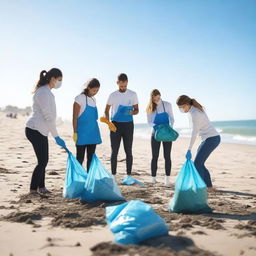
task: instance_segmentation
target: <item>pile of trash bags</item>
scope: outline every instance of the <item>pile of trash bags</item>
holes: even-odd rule
[[[115,242],[122,244],[137,244],[143,241],[151,238],[169,234],[168,233],[168,228],[165,222],[159,215],[155,213],[151,206],[139,200],[133,200],[119,205],[106,207],[106,218],[109,228],[115,236]]]
[[[169,206],[169,210],[173,212],[180,213],[209,213],[213,210],[208,206],[207,199],[208,195],[207,194],[207,188],[205,182],[204,182],[196,169],[192,160],[187,160],[182,167],[176,179],[175,186],[175,192],[173,197],[170,202]]]
[[[85,188],[81,196],[81,199],[85,201],[95,201],[99,200],[106,201],[117,201],[124,200],[123,196],[122,196],[120,191],[116,182],[112,176],[104,167],[100,161],[94,153],[90,167],[90,168],[85,185]]]
[[[67,161],[66,172],[65,183],[63,189],[63,197],[72,199],[73,198],[79,198],[83,192],[84,191],[85,183],[87,179],[87,173],[86,171],[73,155],[70,151],[67,151],[68,155]]]
[[[100,200],[105,201],[115,201],[124,200],[123,196],[122,196],[118,186],[112,176],[104,167],[100,161],[94,153],[90,167],[89,174],[86,171],[77,160],[69,150],[68,153],[67,166],[66,173],[65,182],[63,190],[63,196],[66,198],[79,198],[85,201],[96,201]]]

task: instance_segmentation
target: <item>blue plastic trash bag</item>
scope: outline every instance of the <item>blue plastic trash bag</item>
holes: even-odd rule
[[[207,200],[207,188],[205,183],[200,176],[195,167],[193,162],[191,160],[187,160],[182,167],[177,177],[175,185],[175,191],[174,196],[171,200],[169,206],[169,210],[173,212],[180,213],[208,213],[213,211],[208,205]]]
[[[126,185],[133,185],[134,184],[143,185],[145,184],[141,182],[128,175],[129,176],[125,176],[127,177],[123,180],[121,184]]]
[[[110,173],[105,169],[100,161],[94,153],[92,160],[87,178],[85,185],[85,188],[83,193],[81,199],[85,201],[95,201],[99,200],[104,201],[115,201],[124,200],[118,187],[115,181]]]
[[[168,228],[165,222],[159,215],[155,213],[151,206],[139,200],[132,200],[132,201],[115,206],[106,207],[106,219],[110,230],[115,236],[115,242],[122,244],[137,244],[144,240],[151,238],[160,236],[168,234]]]
[[[87,177],[87,172],[69,150],[68,153],[65,182],[63,190],[63,196],[66,198],[78,198],[82,195]]]

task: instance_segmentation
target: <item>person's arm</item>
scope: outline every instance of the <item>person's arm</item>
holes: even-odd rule
[[[192,116],[192,124],[193,126],[191,136],[190,142],[188,150],[191,150],[194,144],[198,134],[199,128],[199,124],[200,120],[198,114],[197,116],[196,114]]]
[[[52,108],[56,108],[54,98],[47,91],[43,91],[39,93],[38,93],[36,101],[39,106],[46,121],[50,132],[54,138],[59,136],[56,128],[56,118],[54,115],[55,110]]]
[[[134,93],[133,100],[133,111],[130,111],[130,114],[133,115],[137,115],[139,113],[138,98],[136,93]]]
[[[110,117],[109,119],[109,111],[111,107],[112,106],[107,104],[105,108],[104,114],[105,112],[105,117],[109,122]]]
[[[152,128],[154,125],[152,118],[152,113],[147,113],[147,119],[148,123]]]
[[[73,107],[73,132],[76,133],[77,133],[77,120],[80,110],[81,107],[80,106],[77,102],[74,102]]]
[[[167,112],[169,116],[169,122],[173,128],[174,122],[174,117],[172,107],[172,106],[169,102]]]
[[[137,115],[139,112],[139,108],[138,104],[134,104],[136,105],[133,105],[133,111],[130,111],[130,114],[133,115]]]

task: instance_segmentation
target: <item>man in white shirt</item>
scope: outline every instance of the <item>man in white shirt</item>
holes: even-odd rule
[[[105,110],[105,116],[108,121],[109,119],[109,111],[111,107],[111,119],[118,131],[115,132],[111,131],[110,134],[112,154],[111,155],[111,167],[112,175],[116,175],[117,161],[117,157],[121,141],[123,139],[124,148],[126,155],[126,169],[127,175],[131,175],[133,161],[132,150],[133,136],[134,130],[133,115],[137,115],[139,111],[137,94],[134,91],[127,89],[128,82],[128,78],[126,74],[122,73],[118,75],[118,79],[117,83],[120,89],[110,94],[107,103]]]

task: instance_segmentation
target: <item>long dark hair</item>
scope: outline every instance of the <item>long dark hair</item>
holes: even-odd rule
[[[46,70],[42,70],[40,73],[39,81],[37,83],[35,87],[34,92],[40,87],[45,85],[49,83],[52,77],[53,78],[61,77],[63,76],[61,70],[60,70],[57,68],[53,68],[51,69],[47,72]]]
[[[182,95],[177,99],[176,103],[179,107],[180,106],[185,104],[188,105],[193,106],[202,111],[203,113],[204,111],[203,106],[196,100],[187,96],[188,95]]]
[[[89,93],[89,89],[95,88],[99,88],[100,87],[100,83],[98,79],[94,78],[93,78],[88,81],[87,82],[85,85],[85,89],[83,90],[82,94],[85,94],[87,97]]]
[[[153,89],[150,95],[150,100],[146,109],[147,114],[148,113],[152,113],[156,110],[157,106],[158,105],[154,102],[153,101],[153,97],[155,96],[159,96],[157,95],[161,96],[161,94],[159,90],[158,89],[154,89],[154,91]]]

